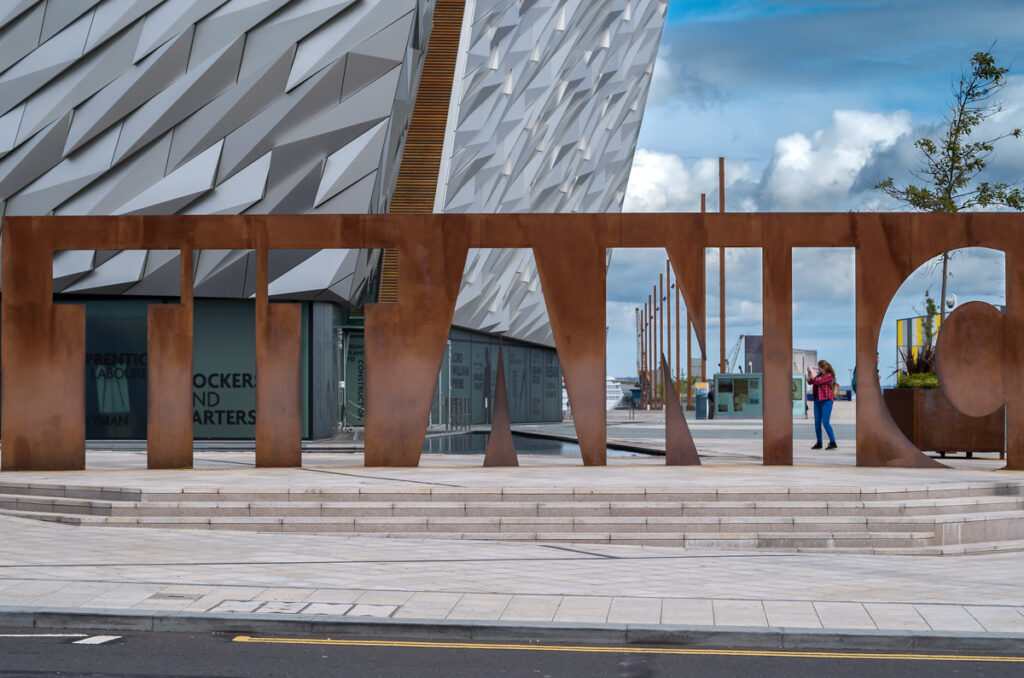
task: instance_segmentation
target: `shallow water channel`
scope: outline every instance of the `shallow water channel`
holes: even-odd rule
[[[422,452],[427,453],[450,454],[485,454],[490,434],[481,432],[470,432],[449,435],[427,436]],[[571,456],[581,456],[579,445],[571,442],[521,435],[513,433],[512,438],[517,453]],[[646,457],[651,455],[629,451],[608,448],[607,453],[608,457]]]

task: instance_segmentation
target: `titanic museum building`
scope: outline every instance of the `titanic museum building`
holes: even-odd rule
[[[621,208],[666,12],[667,0],[10,0],[0,5],[0,215],[261,214],[487,212],[618,212]],[[503,338],[511,421],[552,421],[562,417],[561,374],[533,256],[529,250],[480,249],[469,253],[431,415],[434,426],[488,422],[499,336]],[[178,301],[179,251],[59,251],[53,257],[54,301],[86,306],[86,436],[91,439],[146,438],[146,307]],[[395,254],[387,250],[294,250],[269,253],[270,298],[302,303],[303,436],[312,439],[331,437],[343,426],[361,426],[363,417],[363,305],[395,300]],[[247,439],[255,435],[254,256],[247,250],[202,250],[194,253],[194,438]]]

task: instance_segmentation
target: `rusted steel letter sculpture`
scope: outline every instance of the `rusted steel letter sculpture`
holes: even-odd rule
[[[399,303],[368,305],[366,322],[367,398],[366,465],[418,465],[432,397],[469,247],[533,247],[585,464],[605,464],[605,251],[617,247],[665,247],[674,268],[703,354],[704,350],[704,250],[708,247],[762,247],[764,303],[764,464],[792,464],[793,432],[789,411],[792,335],[792,247],[855,247],[857,363],[870,374],[885,310],[901,283],[919,266],[941,252],[968,246],[992,247],[1006,253],[1006,314],[969,304],[953,313],[941,338],[940,367],[949,398],[968,414],[1006,407],[1007,468],[1024,470],[1024,399],[1015,398],[1011,387],[1024,382],[1024,218],[1015,214],[753,214],[391,215],[20,217],[4,219],[2,258],[2,470],[84,469],[84,308],[52,302],[52,254],[60,249],[177,249],[182,252],[181,303],[149,309],[149,467],[172,468],[191,465],[192,251],[199,249],[255,249],[257,264],[256,306],[257,400],[256,460],[259,466],[300,465],[299,306],[268,303],[266,258],[270,249],[395,248],[399,254]],[[939,467],[904,437],[884,407],[879,383],[864,378],[857,400],[857,463],[861,466]],[[684,426],[672,438],[688,450],[694,442]],[[970,365],[961,346],[972,341]],[[976,323],[987,328],[983,336],[971,334]]]

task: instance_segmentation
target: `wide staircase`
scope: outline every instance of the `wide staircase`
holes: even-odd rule
[[[327,533],[384,537],[646,545],[710,549],[950,555],[1024,550],[1024,481],[879,491],[850,488],[723,488],[718,490],[667,488],[627,489],[403,487],[339,487],[308,489],[188,488],[172,491],[0,482],[0,514],[75,525],[91,526]]]

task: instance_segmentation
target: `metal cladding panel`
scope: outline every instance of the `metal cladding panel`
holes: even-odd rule
[[[0,204],[7,215],[308,213],[332,211],[363,213],[386,211],[429,33],[434,0],[39,0],[0,11]],[[284,297],[360,303],[367,291],[378,255],[354,251],[332,257],[305,257],[291,264],[287,253],[270,253],[271,288]],[[141,270],[146,255],[104,256],[82,253],[55,266],[56,290],[76,293],[178,295],[177,287],[164,272],[175,268],[177,257],[152,270]],[[200,253],[195,285],[197,295],[246,297],[245,252]]]
[[[471,0],[467,5],[460,59],[457,67],[435,212],[617,212],[621,209],[666,12],[667,0],[539,0],[525,4],[503,0]],[[532,251],[503,249],[472,252],[453,318],[456,325],[549,345],[554,342]]]
[[[436,0],[84,0],[79,3],[41,0],[19,3],[0,17],[0,208],[8,215],[386,212],[394,189]],[[620,210],[665,13],[666,0],[538,0],[526,4],[502,0],[467,0],[436,207],[439,212],[524,212],[616,211]],[[553,338],[531,250],[472,250],[454,314],[458,325],[551,345]],[[272,296],[361,303],[377,265],[378,252],[348,252],[343,258],[310,256],[288,267],[287,253],[270,253]],[[55,292],[178,295],[166,273],[176,262],[138,272],[143,258],[84,253],[55,267]],[[199,252],[194,285],[197,296],[247,297],[247,252]],[[129,260],[132,268],[115,273],[116,264]]]

